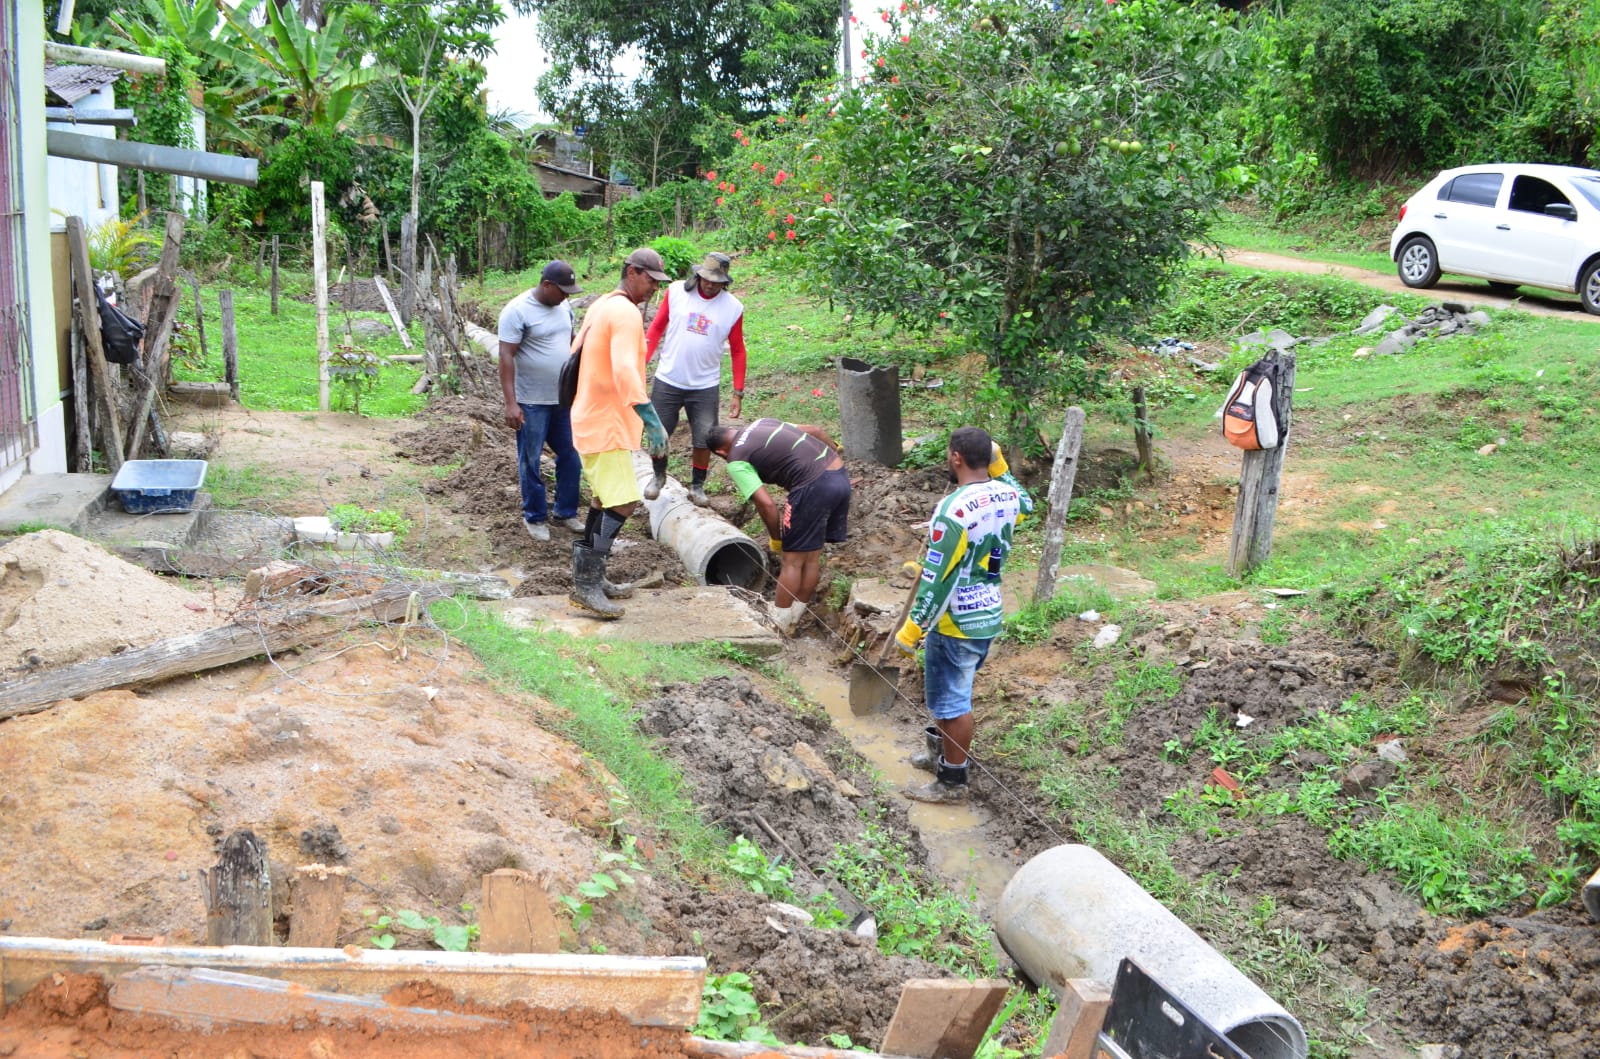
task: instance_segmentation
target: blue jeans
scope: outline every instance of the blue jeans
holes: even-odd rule
[[[558,405],[519,404],[525,420],[517,435],[517,456],[524,522],[544,523],[549,516],[545,485],[540,473],[539,461],[542,450],[547,443],[555,456],[556,476],[555,519],[575,518],[579,499],[581,460],[573,444],[569,411]]]
[[[950,720],[971,712],[975,674],[986,658],[992,639],[966,639],[944,635],[935,629],[928,633],[925,644],[925,666],[924,681],[926,706],[937,720]]]

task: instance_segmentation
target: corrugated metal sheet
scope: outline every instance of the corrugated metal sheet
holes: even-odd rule
[[[47,93],[69,106],[113,83],[122,75],[122,71],[101,67],[53,64],[47,63],[44,76]]]

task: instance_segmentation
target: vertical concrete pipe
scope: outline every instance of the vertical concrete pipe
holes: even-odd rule
[[[758,590],[767,578],[765,554],[761,547],[710,509],[697,507],[689,498],[686,487],[669,476],[657,500],[642,502],[648,513],[650,535],[676,553],[697,583],[707,585],[726,585]],[[636,452],[634,456],[635,471],[642,489],[653,478],[653,469],[648,453]]]
[[[840,357],[836,368],[843,448],[852,456],[869,458],[887,467],[898,466],[903,456],[901,404],[897,367],[889,366],[874,366],[858,358]]]
[[[1085,845],[1070,844],[1050,848],[1025,863],[1010,880],[996,908],[995,930],[1004,948],[1033,981],[1057,991],[1071,978],[1090,978],[1112,984],[1121,958],[1129,957],[1253,1059],[1307,1059],[1308,1038],[1298,1021],[1167,909],[1097,851]]]

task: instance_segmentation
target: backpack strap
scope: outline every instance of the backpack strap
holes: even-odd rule
[[[583,324],[574,338],[569,349],[569,353],[576,353],[581,350],[590,326],[594,318],[593,311],[602,301],[614,295],[626,296],[626,292],[621,290],[612,290],[593,303],[586,312]]]

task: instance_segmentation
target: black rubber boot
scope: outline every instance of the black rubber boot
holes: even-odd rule
[[[625,610],[609,602],[603,588],[606,557],[580,542],[573,542],[574,588],[568,599],[574,606],[604,620],[614,620],[624,616]]]
[[[914,768],[931,773],[937,773],[938,765],[942,755],[943,745],[942,735],[936,725],[930,725],[925,728],[925,747],[913,753],[910,758],[910,762]]]
[[[593,544],[594,550],[602,558],[602,572],[601,585],[604,595],[609,599],[624,599],[632,597],[635,590],[632,582],[614,583],[604,578],[603,571],[615,540],[627,519],[603,508],[596,524],[596,537]]]
[[[652,458],[653,478],[643,489],[643,496],[645,500],[654,500],[659,497],[667,476],[668,462],[666,458]]]
[[[967,765],[951,766],[941,757],[939,761],[935,781],[923,786],[910,788],[902,792],[908,799],[929,804],[950,804],[964,802],[970,797]]]

